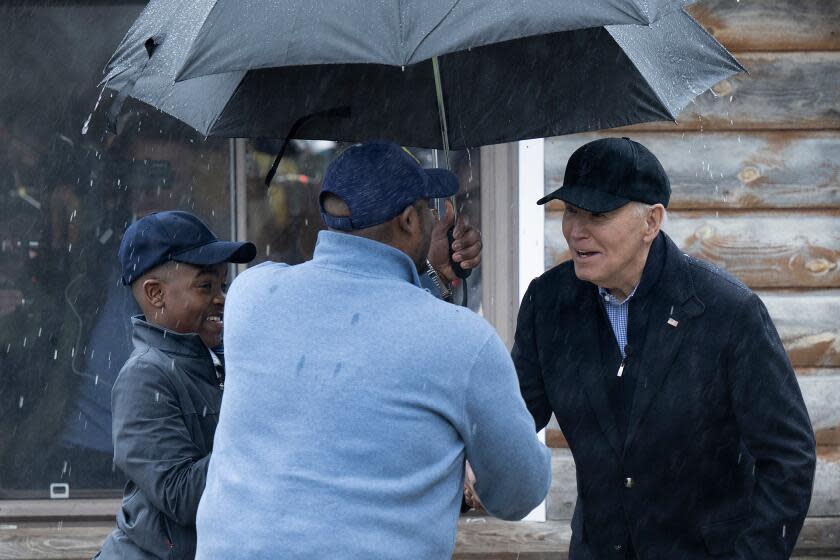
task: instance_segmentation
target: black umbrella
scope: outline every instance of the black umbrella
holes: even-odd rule
[[[388,3],[356,0],[261,2],[245,9],[237,2],[153,1],[139,17],[109,63],[104,84],[169,113],[208,136],[354,140],[383,137],[411,146],[456,149],[672,118],[697,95],[742,68],[732,56],[678,7],[685,1],[570,0],[559,4],[549,0],[515,3],[499,0],[442,0],[394,3],[394,10],[383,9]],[[616,23],[648,22],[652,16],[662,16],[650,25],[602,25]]]

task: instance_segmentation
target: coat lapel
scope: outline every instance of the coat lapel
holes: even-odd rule
[[[675,246],[671,240],[666,238],[666,259],[662,274],[656,288],[651,295],[647,332],[637,371],[637,383],[629,418],[625,448],[629,446],[635,436],[644,417],[667,377],[678,354],[688,326],[692,320],[703,312],[704,306],[695,294],[686,256]]]
[[[587,395],[596,417],[603,432],[610,445],[620,457],[622,450],[620,437],[614,414],[609,402],[605,382],[609,373],[604,370],[605,366],[603,362],[599,342],[599,315],[601,311],[595,298],[593,285],[585,285],[590,289],[582,289],[580,295],[583,302],[581,309],[580,319],[575,329],[575,340],[571,343],[573,348],[580,349],[577,371],[582,381]]]

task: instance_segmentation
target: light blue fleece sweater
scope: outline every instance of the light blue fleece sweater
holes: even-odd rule
[[[321,231],[313,260],[295,267],[269,262],[247,270],[232,283],[225,310],[226,384],[206,486],[197,514],[198,560],[309,559],[449,559],[453,551],[464,475],[464,458],[470,461],[478,480],[477,491],[488,511],[505,519],[521,519],[546,496],[550,482],[550,453],[535,436],[534,424],[519,393],[515,370],[504,346],[492,328],[474,312],[438,300],[421,287],[413,262],[403,253],[387,245],[340,233]]]

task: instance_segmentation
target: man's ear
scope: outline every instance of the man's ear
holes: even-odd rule
[[[405,208],[402,213],[398,216],[397,223],[400,230],[405,233],[410,235],[418,229],[420,225],[418,212],[414,204],[412,204]]]
[[[656,204],[651,206],[649,211],[646,215],[645,220],[645,234],[644,238],[646,242],[652,242],[658,235],[663,224],[665,213],[665,207],[661,204]]]
[[[141,289],[141,294],[147,304],[157,309],[163,309],[165,302],[165,285],[160,279],[154,278],[150,278],[145,280],[144,279]]]

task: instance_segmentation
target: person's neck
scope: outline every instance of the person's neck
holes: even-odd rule
[[[648,258],[651,246],[649,243],[630,264],[625,270],[625,274],[614,283],[614,285],[604,286],[617,300],[623,302],[629,297],[640,283]]]

